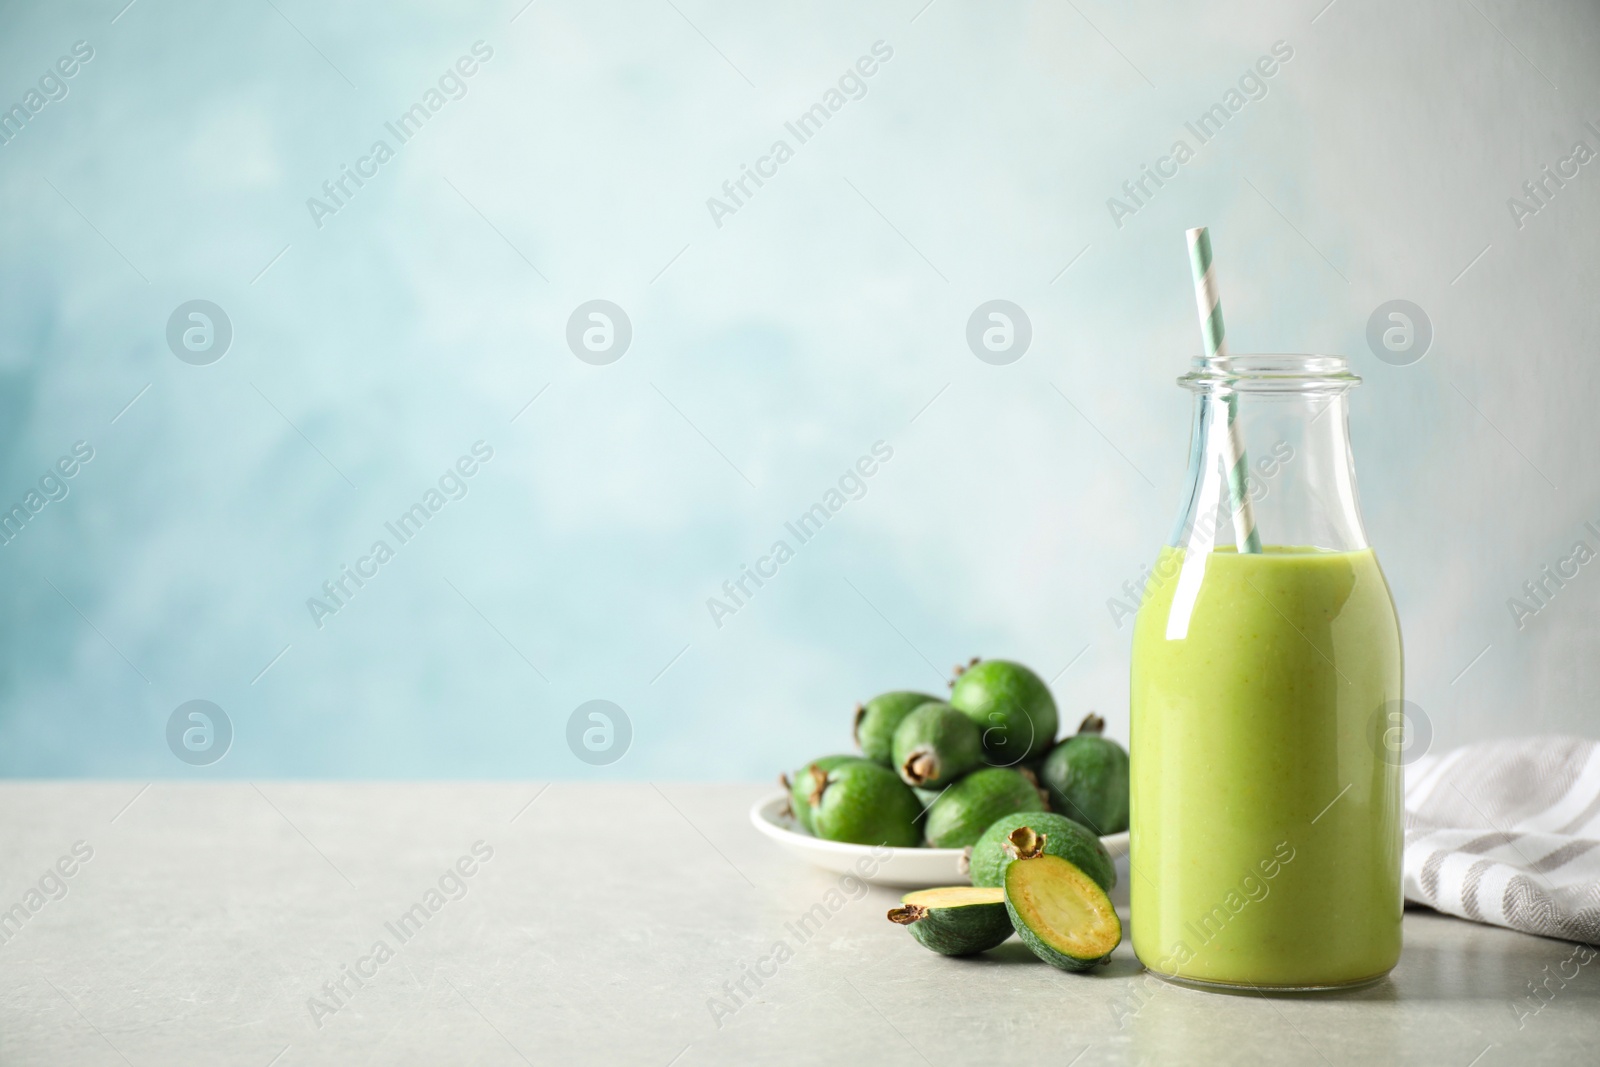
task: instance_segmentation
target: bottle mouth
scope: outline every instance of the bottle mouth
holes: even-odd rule
[[[1197,392],[1342,392],[1360,383],[1362,379],[1350,371],[1348,360],[1340,356],[1305,354],[1245,354],[1210,357],[1194,357],[1191,372],[1177,380],[1182,387]]]

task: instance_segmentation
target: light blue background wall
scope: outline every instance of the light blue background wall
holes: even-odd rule
[[[1097,707],[1125,737],[1129,632],[1105,606],[1154,554],[1177,508],[1189,413],[1174,379],[1197,346],[1182,229],[1213,226],[1235,351],[1344,352],[1368,381],[1355,397],[1353,427],[1366,520],[1394,586],[1407,638],[1409,694],[1431,717],[1437,744],[1532,730],[1594,732],[1600,571],[1587,569],[1519,631],[1505,601],[1600,518],[1597,384],[1600,164],[1591,164],[1519,229],[1505,202],[1580,139],[1600,149],[1600,14],[1585,2],[1112,4],[832,3],[780,7],[694,0],[441,4],[107,2],[0,9],[0,105],[10,107],[79,39],[95,56],[0,154],[0,497],[8,506],[79,439],[95,457],[0,555],[0,770],[13,775],[760,777],[847,742],[850,705],[883,687],[938,687],[949,664],[975,653],[1019,657],[1053,678],[1068,720]],[[479,439],[495,457],[343,610],[315,627],[305,603]],[[1279,40],[1294,56],[1174,180],[1118,228],[1105,202]],[[880,439],[894,457],[745,607],[716,627],[705,603]],[[336,215],[315,226],[305,203],[481,39],[494,56]],[[894,58],[720,228],[705,203],[881,39]],[[225,760],[196,770],[173,758],[163,732],[174,707],[198,697],[225,708],[236,734]],[[1422,305],[1437,334],[1427,358],[1406,368],[1378,362],[1363,337],[1372,310],[1393,297]],[[1009,367],[980,363],[963,339],[968,314],[992,297],[1016,301],[1032,318],[1032,348]],[[633,321],[632,347],[609,367],[581,363],[563,339],[572,309],[594,297],[616,301]],[[635,738],[619,763],[593,770],[567,750],[568,714],[594,697],[626,708]],[[173,308],[199,297],[224,307],[236,335],[219,363],[191,367],[163,338]]]

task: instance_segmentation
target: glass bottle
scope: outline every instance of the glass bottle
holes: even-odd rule
[[[1348,436],[1347,393],[1359,381],[1339,356],[1232,356],[1201,359],[1179,383],[1195,395],[1188,485],[1178,522],[1151,575],[1135,624],[1131,678],[1131,908],[1134,949],[1146,967],[1164,977],[1199,985],[1288,989],[1332,988],[1377,980],[1396,965],[1401,947],[1401,765],[1385,727],[1403,697],[1402,640],[1388,586],[1361,524]],[[1251,516],[1260,547],[1247,537]]]

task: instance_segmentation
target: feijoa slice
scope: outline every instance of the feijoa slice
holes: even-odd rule
[[[1102,836],[1126,831],[1129,825],[1129,756],[1120,744],[1103,736],[1104,720],[1092,712],[1080,726],[1077,734],[1064,740],[1051,751],[1044,763],[1039,776],[1049,796],[1052,808],[1082,823]]]
[[[857,705],[853,730],[855,742],[866,758],[887,766],[892,764],[893,737],[902,720],[919,706],[931,702],[937,702],[938,698],[917,692],[905,691],[892,691],[878,695],[865,703]]]
[[[972,955],[995,947],[1011,937],[1013,926],[1005,906],[1003,889],[996,887],[944,887],[917,891],[903,896],[901,907],[889,910],[887,917],[894,922],[906,926],[917,940],[932,951],[949,956]]]
[[[812,819],[812,797],[820,791],[827,772],[845,763],[859,761],[860,757],[849,755],[829,755],[809,762],[794,772],[792,776],[781,776],[779,780],[789,791],[789,807],[797,822],[808,832],[813,832]]]
[[[1020,812],[1043,812],[1045,803],[1036,787],[1022,773],[1010,768],[984,767],[970,773],[947,788],[929,807],[925,816],[927,843],[932,847],[961,848],[974,844],[986,828],[1000,817]]]
[[[1121,922],[1104,890],[1078,866],[1056,855],[1042,854],[1013,861],[1004,871],[1004,888],[1007,912],[1018,935],[1038,957],[1065,971],[1085,971],[1107,958],[1122,940]]]
[[[1041,853],[1059,856],[1075,864],[1107,892],[1116,885],[1116,869],[1109,852],[1092,832],[1070,818],[1055,813],[1037,812],[1008,815],[997,820],[984,832],[972,849],[968,860],[969,874],[974,886],[1002,886],[1004,870],[1012,861],[1018,848],[1033,853],[1026,839],[1019,841],[1012,836],[1022,830],[1038,840]]]
[[[1038,675],[1022,664],[1001,660],[978,660],[959,670],[953,682],[949,702],[971,718],[980,727],[986,762],[998,766],[1011,766],[1043,756],[1053,745],[1058,725],[1057,707],[1048,687]]]
[[[826,772],[821,788],[811,796],[812,827],[816,836],[827,840],[860,844],[911,847],[919,844],[922,805],[909,788],[889,769],[876,763],[857,759],[840,765]]]
[[[904,718],[895,732],[893,742],[893,768],[908,785],[920,788],[940,789],[983,763],[981,732],[972,720],[948,704],[936,701],[923,704]]]

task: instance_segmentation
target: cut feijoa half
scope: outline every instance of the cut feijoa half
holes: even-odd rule
[[[1043,854],[1013,860],[1003,871],[1005,904],[1015,931],[1034,954],[1054,966],[1069,971],[1085,971],[1106,959],[1122,940],[1121,922],[1106,894],[1081,868],[1058,856]]]
[[[920,943],[934,952],[950,956],[972,955],[996,947],[1012,935],[1013,925],[1005,905],[1003,888],[995,887],[946,887],[916,891],[903,897],[901,906],[888,911],[890,921],[906,926]]]

